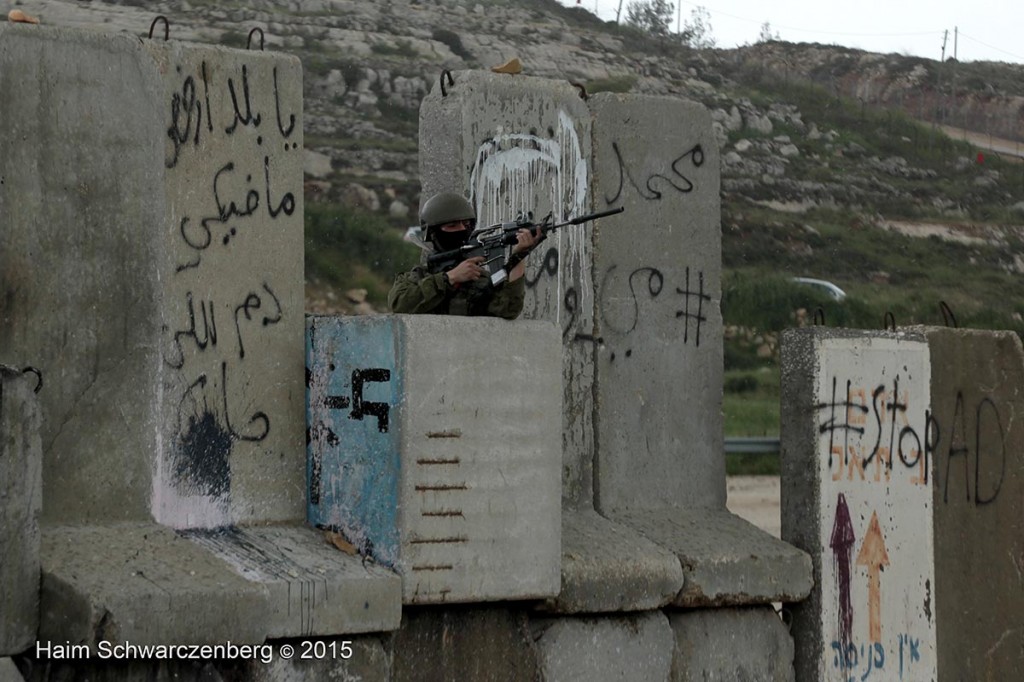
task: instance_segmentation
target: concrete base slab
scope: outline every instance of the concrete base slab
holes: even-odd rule
[[[544,631],[537,639],[544,680],[594,682],[629,680],[667,680],[671,668],[674,646],[672,631],[666,616],[658,611],[638,615],[597,618],[563,618],[555,620],[535,622],[534,626]]]
[[[675,555],[645,538],[632,529],[608,520],[591,510],[574,511],[562,510],[562,542],[561,591],[557,598],[546,601],[544,609],[560,613],[587,613],[652,610],[670,603],[683,586],[683,573],[679,560]]]
[[[670,614],[669,619],[675,640],[675,653],[673,658],[671,679],[675,682],[684,682],[710,680],[771,680],[775,682],[794,681],[794,645],[786,627],[770,607],[744,609],[716,609]]]
[[[686,607],[713,607],[801,600],[809,594],[813,584],[811,559],[805,552],[773,537],[744,520],[724,510],[694,509],[667,509],[638,512],[619,512],[613,519],[635,529],[648,539],[673,552],[681,561],[685,584],[671,604]]]
[[[0,658],[0,679],[4,682],[23,682],[23,677],[11,658]]]
[[[397,575],[383,568],[364,563],[359,557],[346,554],[329,545],[323,532],[303,527],[278,526],[273,527],[231,528],[208,531],[187,531],[185,535],[228,563],[243,577],[266,587],[269,618],[266,623],[267,637],[322,636],[345,633],[385,631],[397,628],[401,617],[401,582]]]
[[[122,524],[103,526],[43,528],[41,549],[42,581],[40,641],[94,645],[100,641],[160,644],[213,643],[229,641],[237,644],[262,642],[269,637],[326,634],[334,627],[350,632],[394,629],[399,624],[401,597],[400,578],[376,566],[363,567],[359,559],[317,543],[317,532],[299,526],[228,531],[222,539],[196,541],[157,524]],[[320,599],[314,602],[314,584]]]
[[[458,607],[445,609],[407,607],[403,615],[402,627],[391,637],[394,660],[392,682],[448,682],[452,680],[463,682],[489,682],[497,680],[518,680],[559,679],[540,676],[537,648],[531,635],[525,609]]]
[[[30,647],[36,638],[39,608],[39,516],[42,504],[42,451],[40,439],[41,412],[33,390],[36,385],[36,377],[23,374],[20,370],[0,364],[0,657],[16,654]]]
[[[340,680],[346,682],[385,682],[391,679],[391,655],[380,637],[363,636],[350,639],[322,639],[289,643],[294,649],[294,653],[289,657],[281,655],[281,645],[275,643],[272,662],[268,664],[258,661],[248,662],[244,668],[239,667],[230,671],[234,676],[223,675],[227,679],[242,679],[254,682],[319,682],[323,680]],[[302,658],[303,654],[310,654],[310,658]],[[222,667],[222,672],[230,672]]]

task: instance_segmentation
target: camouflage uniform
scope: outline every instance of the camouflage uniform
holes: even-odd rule
[[[420,265],[405,273],[398,275],[388,297],[389,309],[395,313],[439,314],[470,316],[494,316],[511,320],[517,318],[523,308],[525,293],[525,276],[513,282],[507,282],[496,288],[492,286],[487,278],[481,278],[472,283],[459,285],[451,285],[443,273],[431,274],[424,266]]]

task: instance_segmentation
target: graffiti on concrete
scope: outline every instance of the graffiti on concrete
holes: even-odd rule
[[[822,648],[818,662],[821,680],[900,679],[900,648],[914,642],[915,661],[904,660],[902,679],[931,679],[936,665],[936,627],[930,603],[934,578],[932,513],[934,481],[929,476],[933,453],[926,446],[930,422],[931,378],[926,343],[887,339],[842,339],[825,340],[815,392],[811,403],[817,446],[819,537]]]
[[[822,417],[818,424],[819,433],[828,435],[828,464],[835,480],[841,479],[891,483],[894,464],[917,472],[908,479],[912,484],[928,486],[933,460],[938,457],[936,469],[944,503],[961,499],[978,506],[989,505],[997,499],[1006,476],[1007,458],[1004,422],[997,403],[985,395],[972,404],[967,404],[962,391],[957,392],[953,413],[940,418],[929,409],[919,410],[923,428],[912,426],[908,413],[907,392],[900,389],[898,374],[890,386],[883,382],[872,388],[847,382],[844,389],[833,376],[830,398],[814,405]]]
[[[163,328],[163,363],[168,372],[163,385],[171,407],[171,432],[158,457],[153,505],[155,518],[174,527],[228,524],[233,464],[242,446],[264,442],[272,430],[271,405],[260,405],[263,398],[250,387],[268,360],[268,339],[274,338],[274,327],[288,315],[271,273],[255,278],[237,264],[252,261],[265,247],[266,237],[286,228],[298,205],[295,192],[278,169],[296,145],[290,138],[297,130],[295,114],[288,111],[278,88],[277,69],[261,62],[217,64],[185,59],[174,67],[166,110],[165,165],[172,192],[171,278],[167,285],[170,304]],[[235,337],[225,344],[225,330],[233,330]],[[278,125],[267,125],[276,114]]]
[[[692,180],[682,172],[682,168],[687,165],[696,169],[703,165],[705,158],[702,146],[698,143],[673,159],[666,172],[656,171],[650,173],[642,185],[635,180],[635,172],[624,159],[618,142],[614,141],[611,146],[615,154],[618,167],[618,182],[615,192],[604,196],[606,204],[610,206],[620,202],[627,182],[635,191],[638,196],[646,200],[653,201],[662,200],[665,189],[684,194],[692,192],[695,186]]]

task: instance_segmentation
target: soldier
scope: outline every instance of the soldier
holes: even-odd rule
[[[408,313],[489,316],[516,319],[522,310],[525,293],[525,260],[517,264],[510,272],[507,280],[497,287],[493,286],[483,265],[483,256],[465,259],[446,272],[432,274],[422,265],[415,266],[411,271],[398,275],[388,297],[389,309],[395,313]],[[440,193],[430,198],[423,206],[420,213],[420,222],[424,240],[438,253],[457,249],[467,242],[475,226],[476,218],[474,207],[461,195],[453,193]],[[512,253],[528,253],[541,238],[525,228],[517,232],[517,243],[513,246]]]

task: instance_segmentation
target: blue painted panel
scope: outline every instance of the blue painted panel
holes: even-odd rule
[[[307,518],[312,525],[339,531],[362,552],[389,566],[395,566],[399,554],[398,495],[400,469],[398,419],[402,382],[397,363],[394,320],[387,317],[341,317],[311,316],[306,319],[307,404]]]

